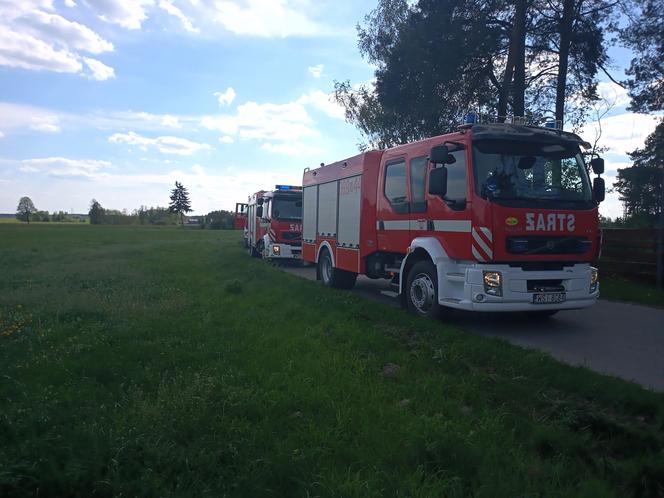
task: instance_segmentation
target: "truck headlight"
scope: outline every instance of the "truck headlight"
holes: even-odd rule
[[[276,255],[280,255],[280,246],[278,245],[274,245],[272,248],[273,254]]]
[[[502,296],[502,276],[500,272],[494,271],[484,271],[483,273],[484,289],[485,293],[489,295],[498,296]]]
[[[590,268],[591,271],[591,275],[589,292],[592,293],[596,292],[598,288],[599,280],[599,273],[597,268],[593,267]]]

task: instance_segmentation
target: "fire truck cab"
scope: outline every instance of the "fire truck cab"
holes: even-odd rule
[[[411,311],[424,316],[438,315],[446,307],[477,311],[532,311],[544,317],[562,309],[583,308],[594,304],[599,294],[598,273],[590,264],[599,253],[598,205],[604,198],[604,180],[598,176],[592,184],[580,149],[591,147],[575,134],[548,128],[502,123],[477,125],[471,122],[452,133],[388,149],[371,151],[303,173],[303,260],[317,264],[317,277],[330,287],[352,288],[357,275],[391,279],[393,291]],[[599,176],[604,170],[603,159],[594,158],[590,165]]]
[[[274,191],[260,191],[249,197],[248,208],[247,228],[245,243],[251,255],[272,261],[301,260],[302,202],[302,188],[288,185],[277,185]]]
[[[234,230],[245,230],[247,221],[247,203],[236,203],[235,209],[234,222]]]

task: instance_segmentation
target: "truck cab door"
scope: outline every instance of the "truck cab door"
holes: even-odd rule
[[[454,159],[450,164],[446,164],[447,172],[447,194],[442,197],[428,194],[428,185],[425,195],[427,200],[426,213],[420,218],[427,218],[427,227],[416,236],[432,236],[438,238],[449,257],[456,259],[469,259],[469,253],[471,234],[471,204],[468,199],[469,194],[468,151],[462,146],[455,149],[451,149],[450,154]],[[428,170],[442,166],[429,163]]]
[[[410,196],[408,180],[407,158],[402,155],[395,157],[386,157],[382,165],[379,180],[377,203],[377,234],[378,250],[384,252],[405,253],[410,241]]]

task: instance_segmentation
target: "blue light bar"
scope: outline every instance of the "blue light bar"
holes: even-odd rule
[[[276,185],[275,188],[275,190],[280,190],[284,191],[291,190],[300,190],[300,187],[298,186],[286,185]]]
[[[478,124],[479,122],[479,116],[476,112],[472,111],[471,111],[464,116],[464,124]]]

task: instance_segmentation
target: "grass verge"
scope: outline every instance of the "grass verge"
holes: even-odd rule
[[[662,496],[664,489],[664,397],[635,385],[556,362],[543,354],[455,330],[440,323],[423,320],[345,292],[332,291],[252,260],[240,249],[238,233],[196,230],[74,226],[3,226],[0,232],[0,496],[358,496],[537,497]]]
[[[655,307],[664,308],[664,291],[658,290],[655,286],[644,283],[631,281],[617,276],[609,276],[601,279],[600,288],[602,298],[613,300],[645,305]]]

